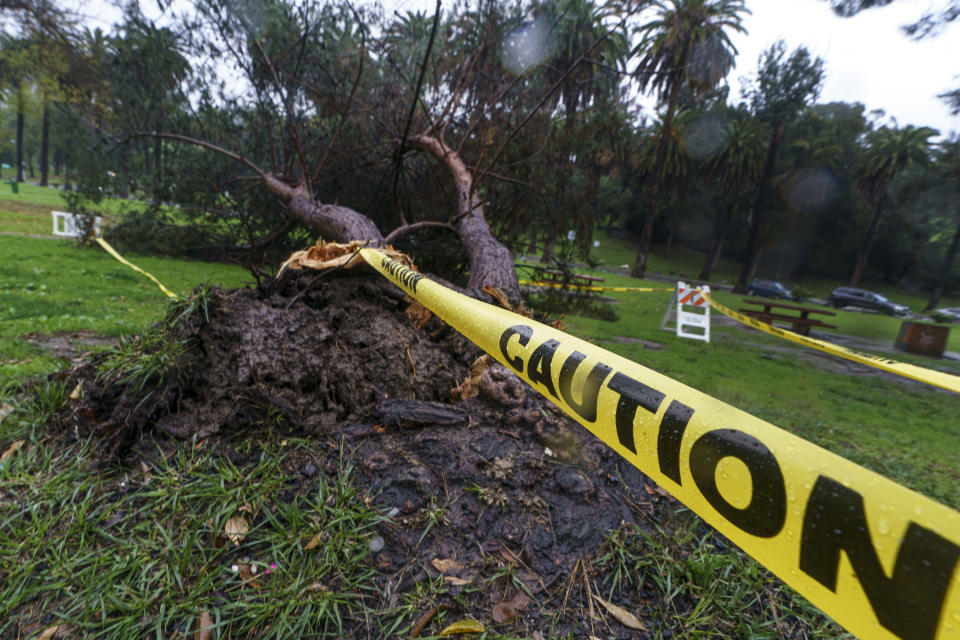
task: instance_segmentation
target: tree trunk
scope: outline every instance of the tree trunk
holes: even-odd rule
[[[458,234],[467,253],[470,271],[468,288],[481,289],[486,286],[498,288],[512,301],[521,300],[513,258],[508,249],[494,238],[484,217],[482,206],[472,192],[472,176],[456,152],[434,137],[419,135],[406,139],[409,146],[429,152],[442,161],[451,173],[457,192],[458,201],[457,214],[450,225]],[[384,238],[374,223],[366,216],[347,207],[316,203],[311,197],[305,185],[294,187],[265,172],[243,156],[206,141],[175,134],[154,132],[149,135],[182,141],[208,149],[243,163],[256,173],[268,189],[285,201],[293,218],[312,232],[330,241],[346,242],[353,241],[366,242],[374,246],[383,246]]]
[[[41,186],[48,186],[49,182],[49,170],[50,160],[49,156],[50,144],[49,131],[50,133],[50,111],[46,96],[44,98],[42,118],[40,160]]]
[[[746,293],[749,281],[755,274],[758,266],[761,246],[760,238],[763,222],[762,214],[770,191],[778,147],[781,140],[784,128],[784,122],[782,118],[774,121],[770,142],[766,159],[759,183],[757,196],[750,219],[748,246],[746,259],[743,264],[734,291],[741,293]]]
[[[431,154],[445,164],[453,179],[457,194],[457,216],[452,222],[467,252],[470,272],[467,288],[480,289],[487,286],[501,289],[510,301],[520,301],[520,292],[513,258],[509,250],[494,238],[485,219],[482,205],[474,193],[472,175],[457,153],[438,139],[430,136],[416,135],[407,139],[407,144]]]
[[[927,305],[924,311],[928,311],[935,308],[938,304],[946,286],[960,247],[960,202],[956,206],[956,218],[957,226],[950,246],[946,255],[940,277],[931,295]]]
[[[667,146],[681,86],[681,82],[674,82],[671,87],[667,108],[662,125],[660,139],[657,146],[657,154],[651,175],[653,180],[651,191],[649,207],[646,211],[639,245],[634,267],[631,272],[631,277],[638,278],[643,278],[646,270],[647,257],[651,248],[653,227],[657,214],[661,183],[663,179],[663,166],[665,162]],[[688,52],[686,47],[676,67],[681,68],[687,65]]]
[[[882,213],[883,202],[882,199],[877,204],[874,215],[857,259],[854,270],[851,276],[849,286],[854,287],[858,286],[868,261],[869,255],[875,240],[879,221]]]
[[[16,137],[16,182],[24,182],[24,175],[23,171],[24,165],[24,101],[22,87],[17,91]]]
[[[733,207],[732,204],[722,203],[718,211],[710,247],[706,253],[703,267],[698,278],[704,281],[708,281],[712,271],[716,267],[728,229]]]

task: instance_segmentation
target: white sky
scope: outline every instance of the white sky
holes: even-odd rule
[[[826,77],[820,101],[862,102],[868,110],[882,109],[900,124],[926,125],[939,129],[943,135],[960,131],[960,117],[951,117],[937,94],[960,87],[960,20],[938,35],[919,41],[910,40],[900,30],[901,25],[914,21],[930,6],[930,0],[896,0],[889,6],[862,12],[853,18],[839,18],[831,10],[827,0],[747,0],[747,6],[753,13],[744,20],[748,35],[735,35],[734,42],[739,52],[736,69],[728,76],[732,98],[739,98],[742,77],[755,73],[760,53],[776,40],[782,38],[790,51],[802,44],[825,60]],[[120,14],[101,0],[83,2],[83,12],[93,18],[90,24],[107,29],[109,21]],[[385,6],[402,11],[413,10],[432,11],[436,0],[383,0]],[[140,0],[148,14],[155,11],[156,3],[152,0]],[[451,0],[443,0],[445,6],[452,5]]]

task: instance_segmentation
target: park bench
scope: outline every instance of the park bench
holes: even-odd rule
[[[787,322],[791,324],[792,331],[804,336],[809,335],[811,327],[837,329],[836,325],[828,324],[814,318],[810,318],[809,314],[820,314],[835,316],[835,312],[806,307],[777,303],[769,300],[743,299],[744,304],[763,306],[763,310],[742,308],[738,310],[745,314],[759,319],[771,325],[775,321]],[[795,311],[801,312],[799,316],[780,312],[780,310]]]

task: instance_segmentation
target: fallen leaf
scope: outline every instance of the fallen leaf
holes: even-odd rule
[[[506,622],[512,620],[517,617],[518,613],[524,609],[531,602],[529,597],[524,591],[518,591],[509,601],[499,602],[494,605],[492,615],[495,622],[500,623]]]
[[[609,613],[618,621],[625,626],[635,630],[640,630],[647,631],[648,629],[637,617],[625,609],[609,602],[597,595],[593,595],[594,599],[606,608]]]
[[[204,610],[200,613],[197,624],[197,628],[194,635],[194,640],[210,640],[213,636],[213,622],[212,617],[208,611]]]
[[[239,546],[244,539],[249,530],[249,523],[241,516],[232,516],[226,523],[224,529],[224,535],[233,542],[235,546]]]
[[[9,447],[0,455],[0,463],[4,463],[17,451],[22,447],[26,440],[17,440],[11,443]]]
[[[253,515],[254,511],[252,506],[248,503],[245,503],[239,507],[238,510],[240,512],[245,512],[250,514]]]
[[[328,587],[322,583],[318,582],[314,582],[309,585],[305,587],[299,592],[299,597],[307,593],[321,591],[319,592],[324,592],[328,591]]]
[[[441,636],[447,636],[461,634],[478,634],[483,633],[487,630],[483,624],[476,620],[468,618],[451,624],[442,630],[438,635]]]
[[[671,494],[661,486],[657,486],[655,489],[656,493],[664,497],[671,497]]]
[[[316,534],[304,547],[304,550],[311,550],[317,547],[323,540],[325,536],[325,532],[321,531]]]
[[[470,583],[471,580],[458,577],[454,576],[444,576],[444,582],[453,586],[463,586]]]
[[[69,395],[70,400],[75,400],[79,399],[82,395],[83,389],[83,385],[81,381],[77,385]]]
[[[0,406],[0,423],[2,423],[5,418],[11,413],[13,412],[14,408],[12,405],[5,403]]]
[[[513,620],[519,613],[507,602],[498,602],[493,606],[492,615],[493,620],[497,623],[503,623]]]
[[[72,625],[63,624],[50,627],[46,629],[32,640],[46,640],[63,638],[69,636],[74,629]]]
[[[459,563],[452,559],[445,559],[435,558],[429,562],[436,570],[442,573],[446,573],[458,570],[458,569],[462,568]]]

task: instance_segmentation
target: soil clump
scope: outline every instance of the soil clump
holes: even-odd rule
[[[72,371],[68,383],[72,399],[56,420],[65,437],[99,437],[104,457],[130,465],[174,449],[178,440],[206,440],[236,464],[258,458],[260,451],[235,444],[262,430],[309,437],[317,446],[291,454],[285,463],[292,491],[308,492],[320,472],[332,477],[345,458],[355,467],[354,479],[391,518],[377,529],[383,543],[369,559],[379,570],[381,608],[393,607],[426,579],[444,581],[444,605],[481,618],[496,607],[513,613],[503,630],[526,637],[586,637],[602,627],[604,638],[653,637],[595,611],[590,595],[600,595],[643,616],[643,607],[659,599],[655,591],[633,588],[610,593],[593,561],[611,532],[634,525],[668,532],[679,505],[628,463],[437,318],[426,319],[399,290],[370,272],[293,273],[267,287],[229,291],[198,290],[192,299],[174,308],[155,334],[96,355]],[[498,575],[499,588],[481,592],[469,586]]]

